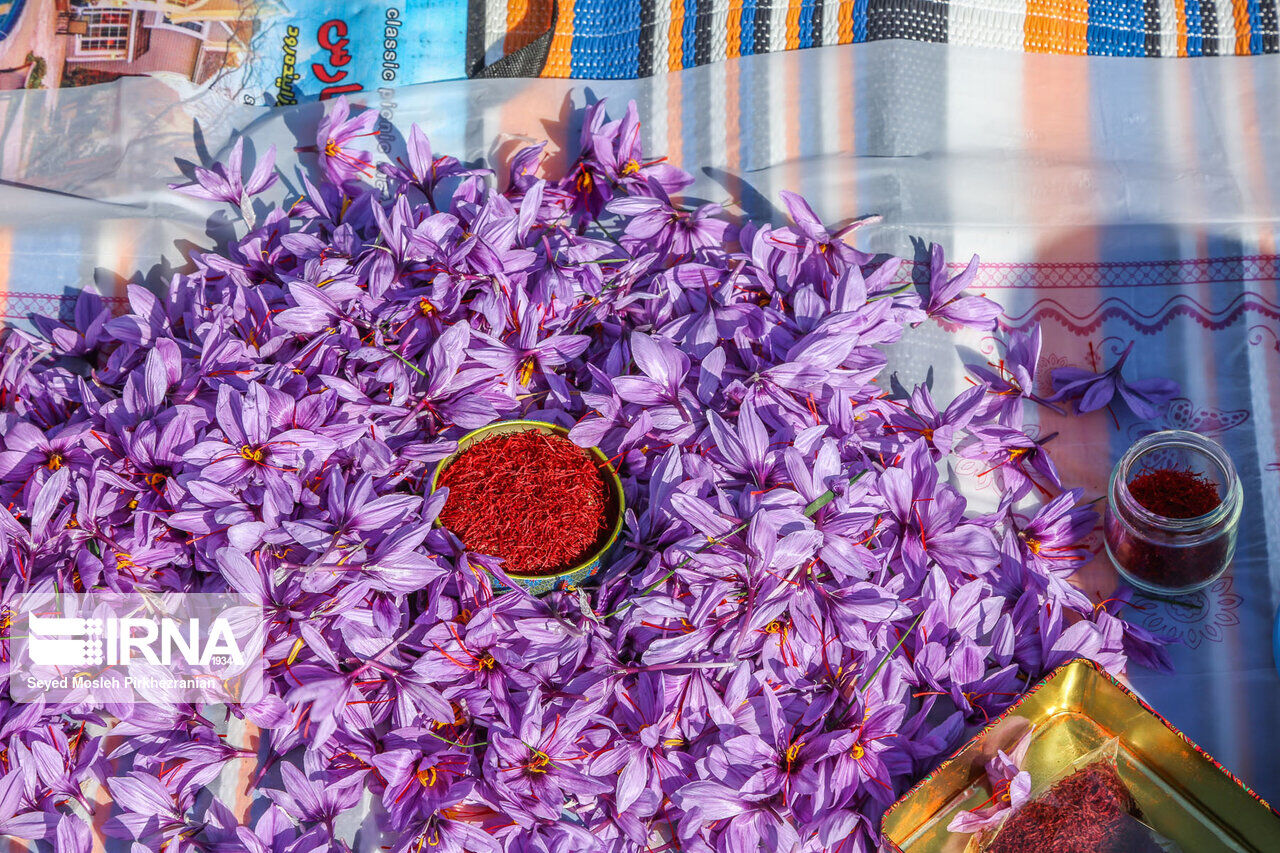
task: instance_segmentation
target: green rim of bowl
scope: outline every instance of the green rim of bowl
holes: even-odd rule
[[[618,540],[622,530],[626,506],[621,480],[606,456],[598,447],[580,448],[598,461],[598,469],[607,474],[605,481],[616,507],[616,514],[609,535],[600,546],[571,567],[561,572],[550,574],[531,575],[507,574],[512,580],[528,582],[542,581],[569,576],[602,559]],[[458,448],[436,466],[431,482],[431,493],[437,491],[439,478],[446,468],[475,443],[488,436],[535,430],[568,438],[569,432],[566,428],[547,422],[531,420],[513,420],[494,423],[469,432],[458,440]],[[444,527],[437,518],[435,525]]]

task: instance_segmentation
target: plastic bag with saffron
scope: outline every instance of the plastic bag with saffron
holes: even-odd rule
[[[1118,740],[1113,738],[1094,751],[1082,756],[1051,779],[1039,780],[1029,799],[994,828],[972,836],[966,849],[970,853],[1028,853],[1043,851],[1058,853],[1179,853],[1180,848],[1154,831],[1148,824],[1133,794],[1121,778]]]

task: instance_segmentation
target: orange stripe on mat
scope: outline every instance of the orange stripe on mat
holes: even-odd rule
[[[574,0],[560,0],[557,20],[553,24],[554,32],[546,64],[541,76],[548,77],[569,77],[571,73],[571,47],[574,28]]]
[[[1087,35],[1088,7],[1087,0],[1027,0],[1026,16],[1024,28],[1024,48],[1027,52],[1065,54],[1087,54]]]
[[[838,24],[838,41],[842,44],[849,44],[853,42],[853,3],[849,0],[840,0],[837,6]]]
[[[683,38],[684,4],[683,0],[670,0],[670,8],[671,16],[668,32],[668,70],[673,71],[681,70],[683,66]]]
[[[506,33],[503,44],[504,54],[510,54],[523,47],[529,42],[523,27],[531,5],[529,0],[507,0],[507,6]]]
[[[1186,57],[1188,53],[1187,45],[1188,41],[1185,0],[1175,0],[1176,18],[1177,50],[1178,57]]]
[[[1233,0],[1233,15],[1236,34],[1234,51],[1238,55],[1250,55],[1251,30],[1247,0]]]
[[[786,18],[786,28],[785,41],[786,49],[793,50],[799,48],[799,21],[801,9],[801,0],[789,0]]]
[[[742,6],[740,0],[735,0],[729,7],[727,11],[727,32],[726,55],[729,59],[741,56],[741,26]]]

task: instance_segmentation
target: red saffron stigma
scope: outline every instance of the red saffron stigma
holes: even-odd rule
[[[1046,793],[1027,803],[1006,820],[991,844],[984,849],[984,853],[1028,853],[1033,850],[1059,853],[1158,853],[1162,850],[1141,821],[1141,814],[1132,796],[1110,763],[1095,761],[1052,786]]]
[[[1188,470],[1172,468],[1147,469],[1127,484],[1129,491],[1137,502],[1155,514],[1168,518],[1194,518],[1207,513],[1219,506],[1221,501],[1216,484],[1201,475]]]
[[[592,457],[568,439],[531,430],[484,438],[467,449],[441,473],[439,485],[451,490],[439,518],[442,524],[461,538],[467,549],[503,559],[505,571],[520,575],[552,575],[575,565],[598,545],[606,529],[608,496],[603,479]]]
[[[1153,540],[1134,533],[1123,525],[1109,511],[1107,521],[1108,544],[1115,559],[1137,579],[1166,588],[1188,587],[1209,579],[1224,564],[1231,547],[1230,537],[1220,536],[1185,546],[1166,539]],[[1216,484],[1202,475],[1181,468],[1156,468],[1144,470],[1126,484],[1134,501],[1151,512],[1166,519],[1189,519],[1201,517],[1219,507],[1222,501]]]

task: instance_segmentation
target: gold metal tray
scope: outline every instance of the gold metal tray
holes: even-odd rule
[[[1053,672],[891,807],[883,818],[882,829],[890,849],[906,853],[962,853],[969,836],[948,833],[946,827],[957,811],[979,806],[990,797],[983,765],[1000,749],[1009,750],[1028,729],[1034,727],[1024,767],[1031,772],[1033,787],[1114,737],[1119,738],[1119,772],[1152,828],[1178,845],[1184,853],[1280,853],[1280,814],[1127,689],[1089,660],[1075,660]]]

